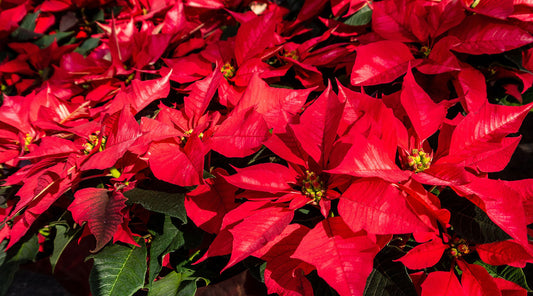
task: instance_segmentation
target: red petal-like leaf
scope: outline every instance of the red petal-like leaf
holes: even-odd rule
[[[264,246],[282,232],[291,221],[294,215],[294,211],[283,207],[276,207],[273,206],[258,210],[231,229],[229,230],[233,237],[233,241],[232,252],[230,260],[225,268],[226,269],[232,266],[250,255]]]
[[[382,37],[385,39],[393,40],[401,42],[412,42],[423,41],[427,37],[421,36],[423,40],[418,40],[411,30],[410,22],[419,17],[418,16],[411,14],[413,5],[408,5],[414,3],[414,2],[407,3],[402,1],[394,0],[386,2],[379,2],[373,3],[374,7],[372,17],[372,29]],[[389,47],[393,48],[397,49],[397,47]]]
[[[439,237],[429,242],[419,245],[412,249],[405,255],[399,259],[395,260],[403,263],[407,268],[415,270],[420,269],[428,268],[433,266],[438,263],[445,251],[448,247],[448,245],[443,244]]]
[[[29,153],[18,158],[23,159],[33,159],[43,157],[60,157],[70,153],[79,152],[82,147],[78,147],[71,141],[56,137],[45,137],[41,139],[40,145],[36,149]]]
[[[135,114],[139,112],[152,102],[161,98],[164,98],[168,96],[170,89],[169,79],[173,71],[170,71],[167,75],[158,79],[150,80],[143,80],[143,81],[136,79],[132,80],[131,87],[125,89],[118,93],[112,102],[108,106],[106,111],[108,114],[112,114],[121,110],[127,105],[129,104],[133,110]]]
[[[244,111],[250,108],[254,107],[255,111],[263,115],[269,128],[273,128],[274,133],[280,133],[284,132],[286,124],[292,121],[293,117],[300,112],[311,90],[312,89],[300,90],[295,90],[271,87],[257,75],[253,75],[245,92],[236,109]]]
[[[306,164],[308,157],[307,153],[303,150],[292,129],[287,129],[287,134],[274,134],[263,144],[268,148],[274,153],[279,156],[283,159],[289,162],[303,166],[306,166]]]
[[[204,230],[211,233],[216,233],[219,231],[224,215],[238,205],[234,201],[237,188],[227,182],[219,173],[215,173],[215,179],[207,179],[205,185],[200,185],[194,190],[188,193],[184,203],[188,217],[199,227]]]
[[[513,238],[525,246],[528,246],[527,237],[527,232],[525,212],[523,207],[522,200],[519,194],[500,180],[496,180],[477,178],[470,183],[462,186],[453,187],[460,195],[465,197],[485,211],[490,219]]]
[[[502,278],[493,278],[496,283],[503,296],[526,296],[528,295],[528,291],[517,284],[513,282],[506,280]]]
[[[209,248],[202,258],[196,263],[203,261],[209,257],[216,256],[226,255],[231,253],[233,237],[229,230],[233,227],[239,222],[253,214],[255,210],[259,209],[268,203],[268,201],[261,202],[246,202],[234,209],[229,212],[224,216],[220,231],[217,235],[214,241],[210,244]]]
[[[18,27],[18,23],[22,20],[27,13],[27,2],[19,2],[21,5],[8,9],[3,9],[0,13],[0,32],[3,39],[13,30]],[[5,36],[3,31],[7,33]]]
[[[514,12],[514,1],[489,0],[479,1],[474,8],[469,8],[467,9],[477,14],[480,14],[504,20],[510,15]],[[476,1],[466,1],[464,0],[468,6],[472,5],[467,3]]]
[[[152,80],[146,80],[142,81],[138,80],[132,80],[133,96],[132,105],[137,112],[138,112],[145,108],[149,104],[155,100],[167,97],[170,90],[170,86],[169,79],[173,71],[170,71],[167,75],[158,79]]]
[[[405,75],[401,96],[401,102],[420,140],[423,141],[436,132],[442,123],[446,115],[446,109],[444,105],[435,103],[429,96],[416,82],[412,73],[409,69],[406,76]]]
[[[517,132],[528,111],[533,107],[533,104],[522,106],[505,106],[486,103],[484,106],[475,112],[470,113],[458,124],[453,133],[450,146],[450,154],[459,154],[465,150],[469,150],[476,145],[481,145],[486,142],[500,142],[508,134]]]
[[[440,201],[437,197],[426,190],[423,185],[410,178],[407,182],[398,185],[400,189],[406,193],[406,199],[413,210],[417,215],[423,221],[435,231],[438,231],[438,223],[445,225],[449,222],[450,214],[447,209],[441,209]]]
[[[526,31],[518,27],[502,21],[498,21],[481,15],[474,15],[467,18],[458,26],[448,33],[462,40],[460,44],[453,48],[455,51],[477,55],[486,54],[497,54],[529,44],[533,41],[533,36]]]
[[[196,125],[199,119],[204,113],[210,103],[212,98],[217,90],[222,74],[219,68],[216,68],[211,75],[200,81],[194,83],[191,88],[191,92],[189,96],[185,98],[185,113],[189,119],[191,119],[194,125]]]
[[[423,172],[413,174],[413,179],[423,184],[443,186],[462,185],[470,182],[472,174],[465,169],[463,163],[458,164],[452,163],[438,163],[431,165],[431,167]]]
[[[299,141],[303,149],[320,165],[325,168],[333,143],[337,135],[337,130],[343,112],[344,102],[341,102],[330,86],[308,107],[300,117],[300,124],[291,125],[296,137]]]
[[[123,216],[121,210],[126,207],[125,202],[127,200],[121,193],[115,192],[110,192],[109,190],[101,188],[83,188],[75,192],[75,198],[68,210],[72,212],[73,219],[79,224],[87,222],[89,229],[96,239],[96,248],[92,251],[96,252],[105,246],[113,237],[118,228],[121,224],[123,220]]]
[[[400,191],[389,183],[376,178],[377,179],[364,179],[354,183],[343,193],[338,206],[338,210],[340,215],[349,227],[355,232],[364,229],[373,234],[396,234],[428,231],[429,229],[417,216],[410,208]]]
[[[378,246],[371,241],[364,232],[353,233],[340,217],[335,217],[324,220],[316,225],[302,240],[292,257],[299,259],[313,265],[317,268],[318,275],[322,278],[342,296],[353,295],[362,295],[365,287],[367,278],[372,270],[373,260],[378,251]]]
[[[300,243],[301,239],[311,229],[299,224],[291,224],[286,227],[284,231],[264,247],[253,254],[258,257],[267,262],[267,264],[264,275],[268,294],[275,293],[286,296],[303,296],[312,294],[312,287],[310,283],[304,275],[305,270],[301,268],[315,269],[299,259],[290,258]]]
[[[272,11],[256,17],[240,26],[235,39],[235,56],[238,66],[242,65],[246,60],[262,52],[266,48],[273,44],[275,40],[273,37],[275,34],[276,25],[281,21],[281,15],[275,11]]]
[[[470,296],[502,296],[493,278],[487,271],[484,267],[478,265],[466,263],[458,259],[457,263],[462,271],[461,280],[461,284],[466,294]]]
[[[250,109],[244,112],[232,112],[224,122],[215,128],[212,136],[208,140],[207,144],[210,148],[227,157],[245,157],[257,151],[269,135],[268,128],[266,123],[262,116],[253,109]]]
[[[533,262],[533,256],[530,254],[532,250],[527,250],[520,244],[511,240],[506,241],[477,245],[475,248],[479,256],[483,262],[493,265],[509,265],[521,268],[525,267],[526,263],[530,263]]]
[[[352,129],[359,129],[361,134],[365,134],[373,135],[381,139],[385,151],[390,159],[395,159],[398,147],[403,138],[407,139],[407,132],[401,121],[394,114],[393,110],[387,107],[382,99],[378,99],[364,94],[352,91],[340,85],[339,88],[339,97],[347,99],[342,120],[339,129],[339,135],[345,134],[349,126]],[[371,125],[370,131],[367,125]]]
[[[165,141],[154,143],[150,146],[149,153],[149,161],[150,167],[156,178],[181,186],[192,186],[200,184],[203,175],[204,159],[206,151],[204,145],[199,138],[194,136],[189,138],[184,148],[171,139]]]
[[[119,117],[111,123],[110,131],[105,132],[109,135],[106,142],[105,149],[90,156],[90,157],[81,167],[82,170],[95,169],[104,169],[112,167],[126,152],[135,141],[135,140],[141,136],[141,131],[139,125],[129,110],[129,108],[125,108],[121,112]]]
[[[375,138],[367,139],[359,134],[355,133],[350,136],[352,144],[341,143],[336,145],[331,153],[341,153],[337,155],[345,155],[340,164],[332,164],[333,169],[329,170],[328,173],[341,174],[345,174],[358,177],[377,177],[390,182],[394,183],[405,180],[411,175],[411,172],[403,171],[397,167],[393,160],[389,158],[381,142]]]
[[[450,29],[461,23],[465,16],[464,10],[461,1],[449,0],[444,0],[446,1],[434,2],[425,8],[429,10],[427,20],[430,32],[430,36],[434,38],[446,32]]]
[[[460,98],[464,100],[463,106],[466,111],[470,113],[476,111],[484,105],[487,101],[486,83],[484,75],[473,67],[464,67],[458,74],[457,79],[458,80],[454,81],[455,88]]]
[[[351,83],[354,85],[373,85],[387,83],[391,82],[406,72],[408,68],[408,62],[415,59],[408,47],[403,43],[395,41],[378,41],[357,48],[357,54],[351,75]],[[413,66],[419,62],[412,63]],[[390,50],[394,47],[394,51]]]
[[[295,177],[286,166],[274,163],[264,163],[247,167],[240,169],[236,168],[237,174],[229,176],[224,176],[224,179],[231,184],[240,188],[274,193],[291,190],[289,183],[296,183]]]
[[[453,271],[447,272],[440,271],[436,271],[429,274],[421,286],[422,290],[421,296],[467,296],[463,290],[458,280]]]
[[[447,164],[445,163],[457,164],[464,167],[470,167],[483,172],[498,172],[504,169],[508,164],[522,137],[520,135],[519,137],[505,138],[502,139],[501,143],[479,142],[462,151],[458,154],[450,155],[439,159],[435,165],[438,166],[442,163]]]

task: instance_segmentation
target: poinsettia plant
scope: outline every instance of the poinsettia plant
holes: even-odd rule
[[[332,0],[306,1],[228,0],[57,1],[8,0],[0,2],[0,264],[0,296],[7,293],[19,267],[53,275],[72,295],[201,295],[216,289],[220,295],[528,295],[530,280],[524,271],[533,263],[533,180],[531,174],[512,178],[505,173],[512,158],[518,157],[522,123],[533,108],[533,4],[527,1],[443,0]]]

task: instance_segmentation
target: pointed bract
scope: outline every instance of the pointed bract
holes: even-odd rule
[[[405,44],[395,41],[380,41],[361,46],[357,48],[357,54],[351,75],[351,83],[354,85],[374,85],[387,83],[391,82],[406,72],[408,68],[408,62],[415,60],[409,49]],[[394,51],[389,50],[394,47]],[[412,62],[412,65],[417,64]]]
[[[367,278],[372,270],[373,260],[379,249],[367,236],[365,232],[353,233],[342,220],[340,216],[326,219],[319,223],[305,235],[292,257],[299,259],[315,266],[320,277],[321,277],[342,296],[355,295],[362,295],[365,287]]]
[[[105,246],[113,237],[118,228],[122,224],[123,218],[121,211],[126,207],[125,202],[127,199],[120,193],[101,188],[85,188],[79,190],[74,194],[75,198],[73,202],[68,209],[71,211],[73,219],[79,224],[87,222],[89,230],[96,237],[96,248],[92,251],[96,252]]]
[[[419,140],[422,141],[426,139],[438,130],[446,115],[446,109],[444,105],[435,103],[430,97],[416,82],[412,73],[411,69],[409,69],[404,79],[401,95],[401,102],[409,118],[417,133]]]

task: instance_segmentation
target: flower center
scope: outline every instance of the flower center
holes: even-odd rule
[[[422,150],[414,149],[412,149],[411,154],[407,157],[407,161],[410,169],[414,171],[415,171],[415,173],[421,172],[429,168],[432,160],[430,156]]]
[[[290,58],[296,61],[298,61],[299,57],[297,52],[295,51],[297,50],[290,50],[292,51],[287,51],[283,53],[283,56]]]
[[[190,130],[184,132],[184,136],[181,136],[180,139],[180,145],[183,147],[187,142],[187,141],[192,133],[194,132],[194,129],[190,129]],[[198,138],[202,140],[204,136],[204,134],[205,133],[201,132],[198,134]]]
[[[471,3],[470,8],[474,9],[480,2],[480,0],[474,0],[472,4]]]
[[[224,77],[227,79],[233,78],[235,76],[236,70],[229,62],[226,62],[221,68],[221,72],[222,72]]]
[[[451,256],[456,257],[460,257],[464,255],[470,254],[470,250],[467,243],[464,239],[455,238],[450,244],[450,247],[449,252]]]
[[[88,142],[83,145],[85,154],[90,154],[93,149],[98,146],[98,151],[102,152],[105,148],[106,141],[106,137],[102,137],[101,139],[101,143],[100,144],[99,132],[89,135]]]
[[[33,137],[28,133],[25,137],[24,140],[25,144],[24,142],[24,150],[27,152],[29,152],[29,146],[32,142],[33,141]]]
[[[430,48],[426,46],[422,46],[420,50],[420,51],[424,56],[425,57],[427,58],[429,55],[431,51],[431,49]]]
[[[320,201],[324,195],[325,191],[324,185],[319,176],[318,176],[313,172],[306,170],[305,175],[302,182],[302,193],[308,197],[308,198],[312,199],[316,202]]]

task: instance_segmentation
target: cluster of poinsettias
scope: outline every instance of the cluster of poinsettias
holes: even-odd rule
[[[76,224],[84,225],[82,237],[95,237],[94,252],[118,242],[139,246],[138,236],[147,234],[137,221],[147,222],[151,213],[127,202],[128,191],[156,179],[182,187],[186,194],[184,205],[187,215],[197,227],[217,236],[205,245],[202,261],[215,256],[229,256],[225,270],[252,256],[266,261],[263,278],[269,292],[281,295],[313,295],[313,289],[308,277],[314,271],[340,295],[362,295],[374,269],[374,261],[380,251],[392,246],[404,252],[395,258],[411,271],[412,287],[423,295],[526,295],[525,286],[494,274],[468,258],[475,255],[487,265],[521,267],[533,260],[527,225],[533,222],[533,180],[506,181],[490,179],[487,174],[504,170],[521,138],[515,134],[532,105],[505,106],[488,101],[487,88],[499,83],[508,96],[520,101],[533,82],[533,5],[526,1],[393,0],[381,1],[305,1],[296,11],[268,1],[167,0],[130,2],[122,1],[9,1],[0,2],[0,35],[2,39],[0,69],[3,99],[0,109],[0,162],[5,186],[17,189],[16,197],[8,198],[0,209],[0,241],[6,241],[8,250],[49,222],[51,207],[66,209]],[[482,243],[471,242],[453,223],[454,212],[441,205],[441,192],[453,193],[482,211],[505,235],[503,239]],[[477,56],[492,59],[518,55],[518,64],[481,64]],[[410,245],[396,243],[403,238],[409,239]]]

